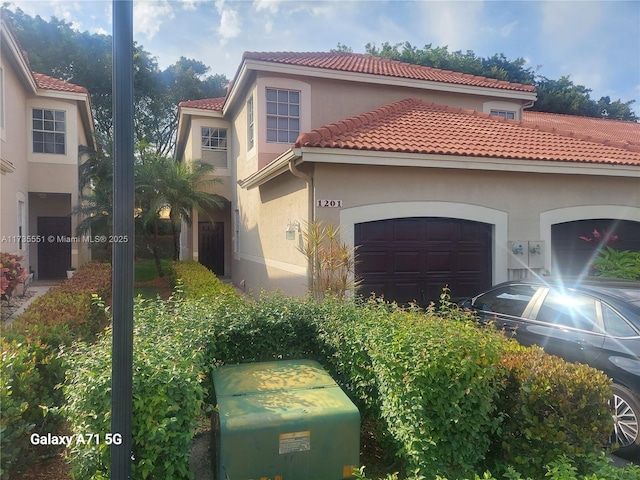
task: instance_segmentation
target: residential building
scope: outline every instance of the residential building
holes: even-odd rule
[[[596,230],[617,233],[620,248],[640,250],[640,124],[526,111],[536,100],[535,87],[349,53],[245,53],[226,97],[182,102],[179,106],[177,160],[202,159],[213,162],[223,183],[214,190],[231,201],[225,210],[194,216],[193,228],[184,231],[181,257],[197,259],[247,291],[278,290],[301,296],[309,289],[309,268],[300,249],[305,225],[316,220],[340,226],[342,242],[357,249],[356,275],[362,282],[360,293],[384,295],[389,300],[427,302],[436,298],[446,284],[454,296],[470,295],[499,282],[535,274],[579,274],[588,268],[594,245],[580,239]]]
[[[78,167],[81,161],[78,151],[80,145],[93,146],[93,120],[88,92],[85,88],[32,71],[27,58],[4,21],[0,20],[1,47],[0,66],[0,161],[1,167],[0,186],[1,214],[0,225],[1,251],[24,256],[23,264],[39,279],[64,277],[66,270],[84,263],[89,257],[87,245],[74,236],[77,219],[70,213],[78,201]]]

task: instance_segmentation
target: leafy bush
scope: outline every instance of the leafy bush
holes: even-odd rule
[[[216,349],[220,359],[226,363],[239,363],[265,361],[283,359],[294,359],[307,358],[318,359],[320,346],[317,341],[316,317],[317,305],[311,302],[288,298],[276,294],[262,297],[259,301],[248,301],[242,305],[223,303],[224,313],[216,315],[217,335],[215,339]]]
[[[27,278],[28,274],[27,270],[20,263],[24,257],[11,254],[0,252],[0,293],[10,299],[12,292],[18,284],[20,282]]]
[[[178,287],[184,297],[197,299],[199,298],[227,296],[231,299],[239,300],[240,298],[232,285],[224,283],[203,265],[195,261],[177,261],[170,264],[170,275],[172,286]]]
[[[382,418],[387,432],[386,439],[392,443],[405,468],[431,477],[447,472],[461,476],[473,471],[489,449],[491,434],[497,430],[500,420],[494,401],[501,392],[504,377],[498,365],[505,339],[497,334],[481,333],[471,323],[444,321],[433,312],[425,314],[414,311],[405,311],[373,301],[355,310],[347,306],[348,315],[336,315],[328,328],[336,332],[325,331],[324,338],[332,344],[336,353],[332,361],[338,370],[347,374],[347,388],[357,395],[368,411]]]
[[[593,260],[593,267],[597,273],[596,276],[629,280],[640,280],[640,252],[627,250],[623,251],[617,250],[607,246],[599,251],[599,255]]]
[[[579,472],[575,461],[564,455],[545,466],[544,478],[551,480],[637,480],[640,476],[640,466],[629,464],[622,468],[611,465],[611,459],[602,454],[598,455],[591,454],[578,457],[579,462],[587,466],[585,473]],[[463,480],[496,480],[506,478],[513,480],[534,480],[530,477],[524,477],[513,468],[509,468],[505,474],[497,477],[487,470],[481,476],[477,473]],[[354,475],[357,480],[369,480],[365,472],[367,468],[363,467]],[[425,480],[426,477],[419,474],[414,474],[406,477],[406,480]],[[398,473],[386,475],[385,480],[399,480]],[[447,477],[436,476],[436,480],[447,480]]]
[[[188,462],[192,437],[205,404],[206,388],[203,381],[213,367],[216,359],[207,357],[205,343],[215,335],[213,319],[207,302],[178,299],[169,302],[137,300],[134,311],[133,446],[132,478],[141,479],[153,478],[172,479],[192,478]],[[62,410],[71,425],[72,433],[99,433],[103,439],[105,433],[110,431],[111,371],[111,332],[109,328],[94,345],[80,343],[67,355],[70,366],[64,388],[67,403]],[[71,450],[73,478],[94,479],[109,478],[110,448],[103,442],[99,444],[74,444]]]
[[[105,327],[107,318],[103,309],[95,302],[95,298],[109,299],[111,295],[111,268],[109,264],[92,262],[81,266],[74,276],[60,285],[52,288],[44,295],[35,299],[27,308],[25,312],[14,320],[8,335],[36,338],[51,345],[70,344],[75,340],[90,339],[99,331]]]
[[[0,391],[0,398],[2,406],[2,469],[4,475],[17,465],[16,459],[25,460],[29,431],[33,429],[40,434],[54,432],[61,417],[54,412],[65,401],[62,393],[57,387],[64,379],[66,366],[60,357],[58,347],[71,344],[75,339],[90,339],[105,325],[107,317],[104,310],[96,299],[100,296],[109,299],[111,292],[111,274],[109,264],[90,263],[80,267],[73,278],[54,288],[32,302],[25,312],[14,320],[10,328],[3,332],[2,371],[2,385]]]
[[[565,455],[575,456],[602,451],[614,426],[608,402],[612,395],[610,387],[611,380],[603,373],[586,365],[569,363],[557,357],[545,354],[539,347],[528,348],[513,344],[505,353],[501,363],[508,369],[508,386],[500,401],[500,409],[505,415],[499,440],[499,456],[525,474],[539,477],[544,471],[544,466]]]
[[[1,454],[0,474],[3,479],[9,478],[9,471],[21,465],[25,465],[29,460],[25,454],[29,443],[28,436],[34,428],[40,435],[55,431],[59,423],[59,417],[48,412],[50,408],[61,405],[62,393],[54,387],[64,379],[64,368],[61,360],[56,354],[55,350],[39,341],[9,342],[2,340],[2,355],[0,365],[1,376],[0,385],[0,402],[2,406],[0,418],[0,448]]]

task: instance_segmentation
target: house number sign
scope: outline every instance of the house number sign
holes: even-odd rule
[[[342,200],[341,200],[340,200],[318,199],[316,205],[318,207],[324,207],[335,208],[342,207]]]

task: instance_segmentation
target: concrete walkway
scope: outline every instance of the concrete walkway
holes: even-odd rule
[[[59,285],[64,280],[35,280],[26,286],[26,293],[31,295],[30,297],[21,303],[17,310],[14,311],[5,322],[5,327],[10,327],[12,323],[12,320],[24,312],[27,307],[37,298],[45,293],[54,286]],[[12,298],[11,304],[20,302],[22,297],[18,294]],[[4,305],[0,308],[5,308]]]

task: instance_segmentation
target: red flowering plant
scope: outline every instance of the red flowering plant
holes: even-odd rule
[[[620,238],[612,232],[609,232],[604,228],[601,234],[597,229],[594,229],[590,236],[579,236],[580,239],[592,244],[596,248],[602,248],[606,246],[610,246]]]
[[[10,296],[13,290],[18,283],[24,280],[28,277],[28,271],[19,263],[24,258],[21,256],[0,252],[0,294]]]

